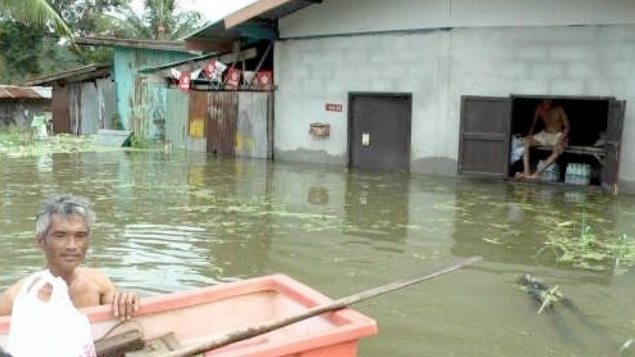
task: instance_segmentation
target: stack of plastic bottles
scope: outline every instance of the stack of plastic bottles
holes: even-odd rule
[[[559,181],[560,175],[560,169],[558,163],[554,162],[543,171],[541,175],[541,180],[551,182],[555,182]],[[545,162],[541,160],[538,165],[540,167],[538,168],[543,167]]]
[[[580,185],[587,185],[590,183],[591,173],[591,168],[589,164],[579,163],[572,163],[567,164],[565,175],[565,182],[568,183]]]

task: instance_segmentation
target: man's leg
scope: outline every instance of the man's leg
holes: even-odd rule
[[[551,154],[544,163],[543,167],[538,167],[538,169],[535,173],[528,177],[533,178],[539,178],[542,172],[552,164],[564,151],[564,141],[563,141],[559,139],[555,146],[554,144],[553,150]]]
[[[526,136],[523,143],[524,148],[523,155],[523,173],[518,172],[515,177],[518,179],[523,179],[528,177],[531,175],[530,166],[530,148],[534,145],[536,145],[535,141],[532,136]]]

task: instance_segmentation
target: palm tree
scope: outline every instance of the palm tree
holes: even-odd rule
[[[73,36],[72,31],[56,10],[52,6],[50,2],[46,0],[0,0],[0,16],[12,18],[16,20],[28,24],[47,25],[52,25],[60,35],[68,37],[72,40]]]
[[[121,16],[113,20],[116,24],[111,23],[111,29],[115,29],[120,33],[125,33],[129,36],[135,38],[167,40],[173,40],[178,39],[190,33],[203,23],[201,14],[195,11],[180,11],[178,5],[178,0],[144,0],[144,10],[142,14],[137,14],[128,6],[121,12]]]

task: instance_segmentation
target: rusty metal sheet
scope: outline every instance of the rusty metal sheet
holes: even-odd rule
[[[272,155],[271,134],[271,123],[270,92],[239,92],[237,126],[235,146],[236,156],[259,158],[270,158]]]
[[[100,106],[97,88],[95,82],[86,82],[80,84],[79,118],[80,122],[80,134],[85,135],[90,135],[97,134],[100,127],[99,123],[100,121]]]
[[[80,134],[81,120],[81,109],[80,105],[81,99],[81,83],[73,83],[68,85],[69,89],[69,118],[71,133],[78,135]]]
[[[188,124],[188,136],[192,138],[200,139],[205,137],[208,124],[208,105],[209,101],[207,92],[201,92],[195,91],[190,93],[190,104]]]
[[[69,109],[70,102],[69,97],[69,86],[54,85],[54,95],[52,99],[53,127],[53,133],[72,133],[70,120]]]
[[[187,143],[188,113],[190,100],[188,95],[176,89],[167,89],[166,94],[165,133],[166,141],[169,141],[174,149],[184,150],[188,149]]]
[[[111,129],[116,130],[118,128],[116,108],[116,104],[113,81],[109,78],[100,78],[96,80],[99,102],[99,114],[100,118],[99,129]]]
[[[232,156],[235,154],[235,147],[236,131],[238,111],[238,92],[209,92],[209,124],[206,131],[208,152],[221,155]]]

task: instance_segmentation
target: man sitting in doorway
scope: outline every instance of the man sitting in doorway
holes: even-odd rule
[[[550,99],[544,99],[536,108],[534,115],[532,124],[527,135],[524,139],[523,166],[524,172],[516,172],[516,179],[536,179],[540,177],[541,173],[555,161],[564,151],[568,137],[570,127],[568,118],[562,107],[556,104]],[[530,148],[534,146],[552,146],[552,152],[543,165],[540,165],[532,175],[530,167]],[[533,134],[539,117],[543,121],[544,127],[543,131]]]

